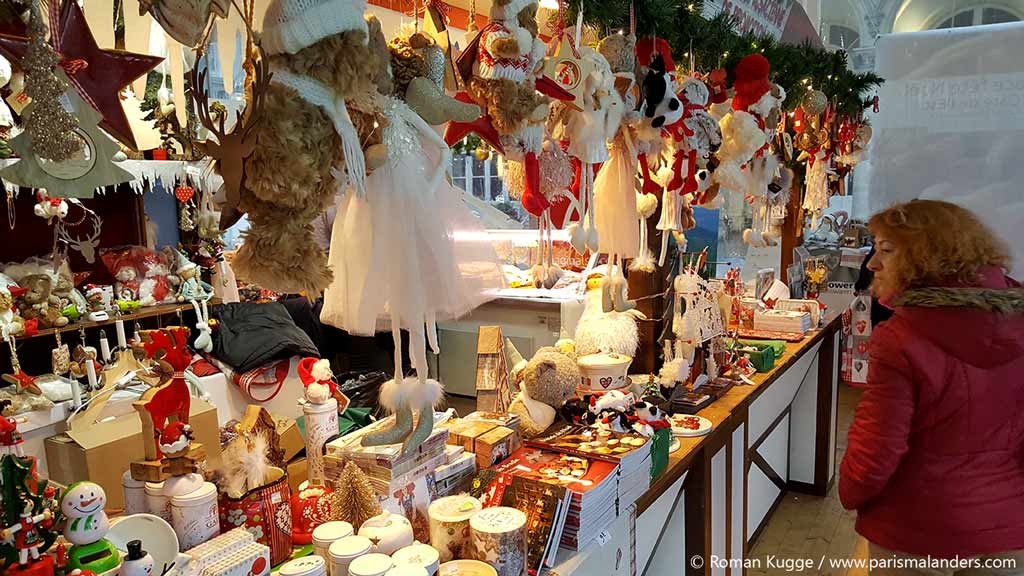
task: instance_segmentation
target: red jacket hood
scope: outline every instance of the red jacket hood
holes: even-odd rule
[[[996,268],[985,268],[978,283],[969,286],[959,285],[907,290],[894,301],[895,314],[909,319],[909,325],[948,354],[968,364],[985,369],[1003,365],[1024,355],[1024,290],[1019,283]]]

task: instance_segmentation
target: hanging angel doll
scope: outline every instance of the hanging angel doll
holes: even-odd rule
[[[599,210],[595,203],[595,168],[609,160],[608,141],[614,138],[618,130],[624,111],[623,99],[615,89],[615,78],[607,61],[600,53],[588,47],[575,48],[578,60],[586,62],[590,71],[583,80],[583,94],[580,102],[561,102],[556,104],[553,116],[553,133],[556,138],[568,142],[567,153],[579,161],[579,206],[573,207],[580,221],[568,226],[571,244],[581,254],[588,250],[615,253],[601,247],[599,228],[596,224],[596,214]],[[623,204],[609,197],[609,207]],[[613,234],[617,232],[605,226],[606,230]]]
[[[462,316],[489,299],[487,292],[505,285],[498,260],[480,225],[462,201],[461,192],[449,183],[446,172],[451,160],[448,146],[426,121],[399,98],[377,94],[375,106],[383,118],[381,134],[387,153],[384,163],[365,179],[365,193],[351,188],[344,191],[333,227],[329,260],[336,277],[325,293],[321,321],[357,335],[370,335],[386,327],[392,332],[394,343],[394,376],[381,388],[381,403],[396,414],[395,426],[365,436],[364,445],[403,443],[404,453],[417,447],[432,431],[434,406],[444,394],[440,383],[427,377],[427,344],[438,353],[436,321]],[[410,356],[416,376],[403,378],[401,330],[409,331]],[[413,410],[421,414],[414,425]]]

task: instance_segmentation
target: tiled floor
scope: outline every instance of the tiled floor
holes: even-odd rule
[[[750,557],[760,559],[761,570],[748,570],[748,575],[755,576],[798,573],[838,576],[866,576],[867,570],[828,568],[828,559],[867,558],[867,542],[858,536],[854,530],[855,513],[843,509],[838,497],[836,482],[828,494],[825,498],[792,493],[787,493],[750,551]],[[847,434],[860,394],[859,390],[841,384],[837,414],[837,466],[847,447]],[[798,562],[813,561],[813,568],[800,571]],[[782,569],[780,560],[788,560],[793,570]],[[773,568],[768,568],[767,556],[774,556]],[[825,563],[820,571],[815,568],[824,555]]]

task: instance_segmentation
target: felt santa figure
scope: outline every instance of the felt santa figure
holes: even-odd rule
[[[18,430],[16,418],[11,418],[0,415],[0,454],[13,454],[24,458],[23,443],[23,438]],[[12,402],[9,400],[0,401],[0,414]]]
[[[164,456],[168,458],[179,458],[183,457],[188,453],[193,436],[192,428],[187,424],[177,421],[168,424],[162,431],[160,435],[160,443],[159,447]]]

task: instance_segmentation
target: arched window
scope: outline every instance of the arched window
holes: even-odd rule
[[[978,25],[993,24],[1018,21],[1022,18],[1003,8],[991,6],[977,6],[961,10],[942,19],[937,25],[933,26],[934,29],[942,29],[964,27]]]
[[[836,24],[831,24],[828,29],[828,44],[848,50],[860,47],[859,40],[859,33],[855,30],[847,26]]]

